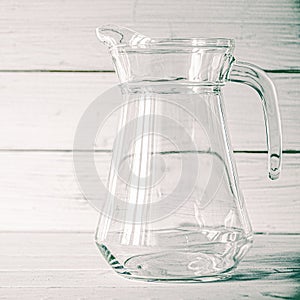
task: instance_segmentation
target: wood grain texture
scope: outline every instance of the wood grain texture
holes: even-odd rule
[[[45,231],[87,231],[91,232],[95,230],[98,215],[84,199],[77,182],[73,167],[72,152],[0,152],[0,173],[1,181],[0,192],[2,196],[0,203],[0,231],[32,231],[36,230]],[[279,181],[270,181],[267,177],[267,158],[265,154],[236,154],[237,165],[240,177],[240,182],[244,195],[253,228],[256,232],[300,232],[300,221],[299,217],[300,207],[300,154],[284,155],[284,167]],[[101,179],[105,184],[109,170],[111,153],[97,153],[95,162]]]
[[[291,299],[296,296],[298,284],[297,279],[300,271],[298,258],[299,252],[299,236],[271,235],[255,235],[254,246],[239,266],[234,276],[230,281],[206,284],[181,285],[150,283],[126,280],[113,272],[101,256],[94,244],[92,234],[76,233],[60,233],[0,233],[0,299],[16,299],[16,295],[22,295],[22,299],[39,299],[47,296],[47,299],[106,299],[170,299],[211,299],[240,299],[244,298],[257,299],[272,299],[276,298]]]
[[[96,1],[92,0],[55,0],[50,2],[46,0],[13,1],[9,0],[2,0],[0,10],[1,17],[0,22],[1,33],[0,46],[0,69],[18,70],[23,69],[91,70],[111,70],[112,66],[108,53],[98,42],[94,32],[96,27],[106,23],[115,23],[130,27],[150,36],[191,37],[228,37],[236,39],[236,57],[257,64],[266,69],[299,69],[300,63],[299,47],[300,9],[298,1],[292,0],[275,1],[271,0],[262,1],[233,0],[229,2],[220,0],[212,1],[204,1],[190,0],[183,3],[179,0],[155,1],[139,0]]]
[[[99,44],[94,32],[95,28],[105,23],[115,23],[135,29],[150,36],[189,37],[227,37],[236,39],[235,57],[276,72],[270,75],[277,86],[282,117],[284,149],[300,153],[299,89],[300,83],[300,6],[297,0],[266,1],[232,0],[228,1],[134,0],[51,0],[2,0],[0,7],[0,97],[1,101],[0,118],[0,299],[213,299],[299,299],[300,207],[300,154],[284,154],[282,177],[274,183],[267,179],[267,154],[241,153],[235,155],[242,188],[253,227],[256,232],[287,233],[274,235],[256,234],[253,248],[242,263],[232,281],[200,285],[174,285],[142,283],[123,279],[114,273],[101,257],[93,241],[98,215],[84,199],[76,180],[72,159],[73,138],[80,118],[86,109],[98,95],[118,81],[114,73],[74,73],[79,71],[110,70],[114,69],[107,49]],[[240,151],[260,151],[266,149],[263,118],[258,96],[250,88],[229,84],[225,89],[226,109],[234,149]],[[117,115],[112,115],[96,142],[96,149],[110,149],[113,141],[113,129],[116,125]],[[111,153],[97,153],[96,159],[101,178],[106,181]],[[59,70],[76,71],[73,73],[19,73],[20,70]]]
[[[0,121],[0,149],[72,149],[75,132],[81,117],[90,104],[104,91],[118,82],[115,73],[0,73],[0,96],[1,100]],[[262,108],[259,97],[253,89],[239,84],[228,83],[224,90],[225,103],[232,142],[234,150],[267,150]],[[283,132],[283,149],[300,150],[300,113],[299,98],[300,74],[270,74],[276,85],[278,90]],[[118,123],[119,113],[118,111],[107,119],[105,125],[97,139],[96,144],[96,149],[110,149],[113,143],[115,129]]]

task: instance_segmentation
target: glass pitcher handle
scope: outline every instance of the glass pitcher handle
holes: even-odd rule
[[[273,180],[278,179],[281,167],[282,145],[281,124],[276,90],[274,84],[263,70],[256,66],[245,62],[234,62],[228,77],[228,81],[243,83],[255,89],[258,93],[262,101],[266,130],[268,150],[268,162],[269,178]]]

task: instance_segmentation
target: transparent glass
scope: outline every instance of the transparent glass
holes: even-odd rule
[[[121,84],[117,87],[123,100],[117,136],[114,145],[107,188],[109,192],[101,213],[96,233],[96,243],[106,260],[117,273],[130,278],[152,281],[195,281],[204,282],[228,278],[252,245],[252,230],[239,184],[223,106],[222,88],[227,81],[240,82],[255,88],[261,97],[265,117],[269,157],[269,178],[274,179],[278,178],[281,162],[281,134],[276,92],[271,81],[261,69],[247,63],[235,62],[232,54],[235,42],[228,39],[153,39],[125,28],[109,25],[97,29],[97,36],[109,49]]]

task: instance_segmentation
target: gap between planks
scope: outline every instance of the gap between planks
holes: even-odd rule
[[[81,230],[83,231],[77,230],[23,230],[25,231],[19,230],[0,230],[0,234],[51,234],[86,234],[90,235],[95,233],[95,230]],[[265,236],[263,235],[270,236],[300,236],[300,232],[271,232],[253,231],[253,234],[257,236]]]
[[[61,69],[63,70],[55,69],[15,69],[17,70],[9,69],[5,69],[1,70],[0,68],[0,73],[40,73],[38,72],[47,73],[115,73],[115,71],[110,69],[104,70],[73,70]],[[282,73],[285,74],[290,73],[294,74],[294,73],[298,74],[300,73],[300,69],[296,69],[290,68],[292,69],[261,69],[267,73],[273,73],[278,74]]]
[[[50,152],[57,153],[64,153],[77,152],[81,153],[81,152],[85,153],[85,152],[106,153],[112,153],[112,149],[97,149],[91,150],[79,149],[75,150],[71,149],[7,149],[3,148],[5,149],[0,149],[0,152],[29,152],[27,153],[36,152],[43,152],[52,153]],[[268,152],[269,151],[259,150],[233,150],[233,153],[243,154],[267,154]],[[283,149],[282,154],[300,154],[300,150],[287,149],[289,150],[284,150]]]

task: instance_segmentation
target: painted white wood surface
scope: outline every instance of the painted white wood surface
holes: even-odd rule
[[[0,299],[149,299],[246,299],[297,299],[299,287],[299,251],[300,209],[300,120],[299,116],[300,22],[300,8],[297,0],[254,0],[208,1],[186,0],[118,0],[114,1],[80,0],[2,0],[0,6],[0,179]],[[98,215],[83,198],[76,181],[72,163],[72,149],[74,133],[80,117],[89,104],[103,91],[117,82],[115,73],[77,73],[82,70],[112,70],[112,63],[106,49],[96,40],[94,29],[103,23],[115,23],[133,28],[149,36],[192,37],[230,37],[236,40],[236,57],[259,65],[264,69],[276,71],[271,76],[277,86],[282,117],[284,148],[290,154],[285,154],[281,179],[276,182],[268,181],[266,174],[266,155],[254,152],[266,149],[262,112],[258,97],[250,88],[232,85],[225,90],[226,108],[234,149],[251,153],[236,153],[241,184],[254,230],[258,232],[281,232],[285,235],[257,235],[254,247],[240,267],[234,281],[204,285],[178,285],[148,284],[125,280],[113,273],[102,259],[93,242],[93,235]],[[113,136],[109,133],[97,143],[98,149],[110,148]],[[98,157],[98,162],[103,171],[101,175],[105,178],[109,159],[103,155]],[[71,70],[75,73],[48,73],[49,70]],[[19,73],[20,70],[41,70],[47,72]],[[115,124],[113,117],[107,128]]]
[[[143,33],[151,36],[192,37],[228,37],[236,39],[236,57],[255,63],[266,69],[299,69],[300,62],[299,47],[299,4],[297,0],[266,1],[233,0],[229,2],[221,0],[207,1],[188,0],[183,3],[181,0],[152,1],[144,0],[118,0],[114,1],[104,0],[100,1],[90,0],[32,0],[28,1],[16,0],[2,0],[0,8],[0,26],[1,30],[0,49],[0,69],[11,69],[16,70],[27,69],[92,70],[102,70],[113,69],[105,48],[101,47],[95,36],[95,28],[106,23],[115,23],[134,28]]]
[[[89,105],[103,92],[117,83],[117,76],[113,73],[0,73],[0,97],[2,106],[0,112],[0,149],[72,149],[74,136],[79,120]],[[267,150],[262,108],[258,94],[249,87],[238,84],[228,83],[224,90],[225,104],[232,143],[235,150]],[[283,149],[300,150],[300,107],[299,103],[300,95],[300,74],[269,74],[276,85],[278,91],[283,131]],[[114,134],[120,112],[116,111],[107,121],[97,141],[96,149],[110,149],[113,143]]]
[[[289,299],[296,297],[298,284],[297,278],[300,269],[298,260],[299,244],[299,236],[271,235],[255,235],[254,246],[239,266],[232,281],[206,284],[177,284],[147,283],[126,280],[114,273],[99,254],[93,241],[93,235],[89,233],[62,233],[0,233],[0,280],[1,284],[0,299],[18,299],[21,290],[23,299],[137,299],[198,299],[272,299],[276,298]]]
[[[71,152],[28,152],[0,152],[0,175],[1,181],[0,192],[2,196],[0,203],[0,231],[91,231],[95,230],[98,215],[84,199],[77,182],[73,167],[73,157]],[[240,153],[235,155],[240,178],[241,185],[253,227],[256,232],[300,232],[300,154],[284,155],[284,165],[281,178],[277,181],[270,181],[267,177],[267,154],[250,154]],[[96,163],[100,178],[105,183],[107,178],[111,157],[111,153],[96,153]]]

